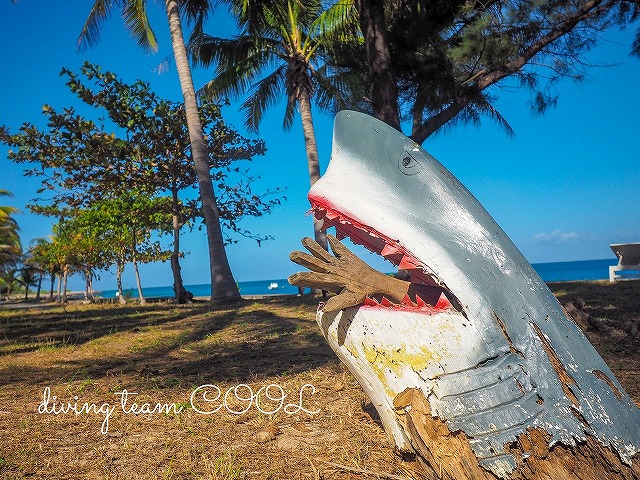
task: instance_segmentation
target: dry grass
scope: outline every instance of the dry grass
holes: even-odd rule
[[[252,302],[247,301],[233,308],[212,308],[198,304],[188,306],[156,305],[125,307],[76,305],[45,310],[0,310],[0,478],[89,479],[333,479],[416,479],[411,460],[399,458],[388,445],[374,410],[353,378],[345,371],[320,335],[314,320],[314,299],[274,298]],[[288,395],[284,403],[298,403],[298,393],[305,383],[315,386],[316,394],[304,389],[304,408],[319,413],[263,414],[253,406],[241,416],[222,411],[205,416],[190,407],[190,394],[204,383],[218,385],[223,391],[238,384],[248,384],[255,390],[272,383],[280,385]],[[639,314],[637,283],[626,282],[619,287],[605,284],[565,284],[552,286],[564,300],[581,295],[596,314],[606,313],[623,320]],[[594,342],[629,392],[638,400],[639,339],[611,340],[593,337]],[[59,401],[95,404],[98,409],[104,402],[116,408],[109,419],[108,433],[101,433],[104,413],[59,414],[37,413],[46,386]],[[137,393],[127,403],[175,404],[181,413],[126,414],[120,408],[118,394],[124,390]],[[262,397],[262,407],[266,411],[278,405]]]
[[[631,322],[640,323],[640,280],[618,282],[613,284],[606,281],[550,283],[549,287],[563,304],[581,297],[586,303],[584,310],[592,316],[601,320],[607,325],[613,327],[614,331],[611,335],[592,330],[585,332],[590,341],[602,356],[613,372],[637,405],[640,406],[640,335],[627,335],[614,327]]]
[[[217,479],[344,479],[352,475],[336,464],[358,470],[379,470],[383,473],[403,473],[401,462],[387,445],[384,433],[374,418],[375,414],[358,385],[343,369],[318,332],[314,319],[315,301],[298,299],[276,299],[245,303],[234,309],[213,309],[201,305],[183,306],[153,305],[141,307],[68,306],[66,310],[0,311],[0,477],[7,478]],[[288,395],[285,403],[298,403],[298,393],[304,384],[311,384],[318,390],[312,396],[310,388],[303,390],[303,407],[320,413],[263,414],[253,406],[242,416],[223,411],[208,415],[199,413],[190,407],[190,394],[199,386],[212,383],[224,390],[244,382],[255,390],[272,383],[280,385]],[[116,408],[110,417],[107,434],[100,433],[105,413],[38,414],[37,410],[47,386],[59,401],[95,404],[98,410],[105,402]],[[176,404],[181,413],[129,414],[122,412],[116,392],[137,392],[127,403]],[[279,403],[263,401],[263,411],[275,410]],[[366,474],[354,474],[352,478],[377,478]],[[235,404],[239,411],[246,403]],[[197,404],[204,411],[207,404]]]

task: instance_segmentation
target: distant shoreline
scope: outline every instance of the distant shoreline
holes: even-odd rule
[[[594,281],[595,280],[608,280],[608,266],[617,264],[617,259],[599,259],[562,262],[537,263],[532,265],[545,283]],[[295,296],[299,293],[297,287],[290,286],[286,278],[237,282],[241,297],[248,300],[290,295]],[[143,294],[146,301],[153,302],[171,302],[174,297],[172,286],[163,286],[159,287],[143,287]],[[189,284],[184,287],[194,294],[194,299],[198,302],[209,301],[211,288],[210,284]],[[114,289],[101,289],[93,294],[103,302],[113,302],[116,298]],[[72,301],[84,301],[84,291],[73,290],[67,292],[67,298]],[[124,289],[125,295],[129,303],[137,301],[138,296],[137,289],[132,287]],[[47,290],[41,290],[40,297],[45,303],[51,293]],[[21,301],[24,297],[24,293],[16,292],[12,297],[12,301]],[[29,296],[31,301],[35,296],[35,292],[30,290]],[[306,294],[310,290],[305,290]]]

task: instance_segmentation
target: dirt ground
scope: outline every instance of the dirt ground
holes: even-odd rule
[[[398,456],[388,445],[375,411],[352,376],[346,372],[321,336],[315,321],[315,298],[277,297],[245,302],[233,308],[212,308],[205,304],[182,306],[154,304],[142,306],[70,305],[64,308],[0,310],[0,479],[27,478],[50,479],[364,479],[418,479],[412,458]],[[606,323],[606,333],[596,330],[586,333],[636,403],[640,403],[640,337],[615,326],[640,321],[640,281],[611,284],[604,282],[580,282],[549,285],[563,303],[582,298],[582,310]]]

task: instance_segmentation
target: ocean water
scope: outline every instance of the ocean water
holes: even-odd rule
[[[609,279],[609,266],[618,264],[618,259],[587,260],[583,261],[561,262],[531,264],[545,282],[573,281],[588,280],[600,280]]]
[[[544,263],[532,264],[535,269],[545,282],[592,280],[608,279],[608,266],[617,264],[617,259],[603,259],[580,261]],[[249,281],[238,283],[241,295],[297,294],[299,289],[290,285],[286,279],[275,279],[271,280]],[[143,287],[143,293],[146,298],[152,298],[173,297],[173,286],[149,287]],[[210,284],[185,285],[186,289],[198,297],[208,297],[210,293]],[[114,298],[117,290],[104,290],[99,295],[104,298]],[[124,292],[126,296],[137,297],[137,289],[133,288],[126,288]]]
[[[237,282],[241,295],[249,296],[254,295],[282,294],[298,294],[298,288],[290,285],[286,279],[276,279],[272,280]],[[143,283],[143,293],[146,298],[153,298],[174,297],[173,286],[150,287],[144,287]],[[185,289],[191,292],[197,297],[208,297],[211,293],[211,289],[210,284],[185,284]],[[137,298],[138,294],[136,286],[122,290],[125,296],[133,298]],[[98,295],[103,298],[115,298],[116,290],[103,290]]]

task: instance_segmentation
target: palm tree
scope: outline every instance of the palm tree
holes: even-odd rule
[[[210,174],[207,149],[199,117],[197,102],[183,35],[178,0],[165,0],[166,13],[168,19],[174,56],[184,99],[185,111],[191,144],[192,156],[197,174],[207,234],[210,263],[211,285],[211,301],[233,301],[241,298],[238,288],[231,271],[224,246],[224,242],[218,214],[217,202]],[[143,49],[153,51],[157,50],[157,41],[149,22],[146,12],[146,0],[95,0],[78,40],[79,47],[85,47],[97,43],[101,25],[115,7],[121,7],[123,22]],[[204,18],[211,7],[207,0],[180,3],[190,18]]]
[[[7,300],[9,299],[14,287],[18,282],[18,269],[14,268],[5,268],[0,271],[0,289],[4,295]]]
[[[28,299],[29,288],[37,284],[41,277],[38,271],[34,266],[28,265],[24,265],[19,271],[19,275],[16,281],[25,288],[25,295],[24,300],[27,301]]]
[[[29,260],[29,264],[35,266],[40,273],[40,281],[45,274],[49,275],[50,279],[49,300],[53,301],[53,290],[56,277],[60,271],[60,266],[57,261],[55,253],[55,239],[52,235],[50,239],[39,237],[32,240],[28,252]],[[40,288],[39,283],[36,300],[39,300]]]
[[[18,224],[12,215],[20,212],[17,208],[10,206],[0,206],[0,269],[5,269],[15,264],[19,259],[22,253],[21,245],[20,241]],[[4,189],[0,189],[0,196],[13,197],[12,193]]]
[[[332,48],[337,42],[352,41],[358,34],[355,10],[350,2],[337,2],[326,9],[320,0],[285,0],[287,1],[263,3],[253,9],[253,17],[246,1],[232,2],[242,32],[232,40],[209,36],[196,29],[190,39],[193,63],[208,66],[215,63],[215,77],[202,90],[203,94],[217,97],[229,95],[237,97],[249,91],[249,95],[242,105],[245,115],[245,126],[256,132],[266,109],[285,96],[287,100],[283,127],[291,128],[297,107],[300,114],[304,134],[310,182],[312,186],[320,177],[319,161],[311,107],[312,96],[321,108],[341,109],[349,106],[343,93],[347,87],[343,79],[329,69],[325,60],[331,56]],[[322,224],[314,219],[315,239],[326,248],[326,237],[320,228]]]

